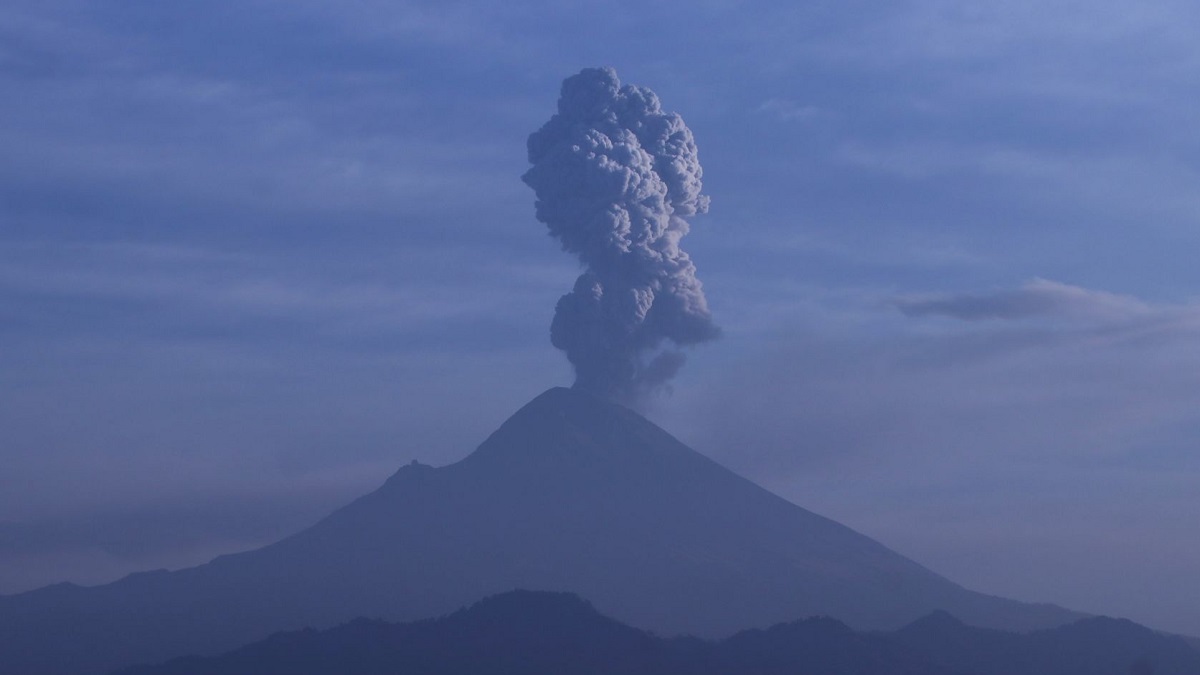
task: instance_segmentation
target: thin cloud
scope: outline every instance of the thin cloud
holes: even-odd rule
[[[240,318],[287,319],[316,324],[344,323],[365,331],[386,332],[440,324],[456,318],[483,318],[508,315],[507,306],[532,304],[552,296],[561,280],[571,274],[570,265],[536,269],[519,263],[485,262],[478,267],[499,282],[483,288],[474,283],[449,284],[440,275],[426,280],[409,276],[387,284],[328,276],[322,278],[282,265],[280,259],[182,246],[124,243],[60,246],[0,243],[0,288],[12,297],[39,304],[53,298],[125,305],[134,303],[163,308],[194,320],[223,322]],[[438,257],[452,257],[454,252],[427,250],[428,264]]]
[[[784,122],[798,122],[810,120],[820,116],[823,112],[819,107],[785,99],[771,98],[762,103],[757,109],[758,113],[773,116]]]
[[[967,321],[993,320],[1016,320],[1042,317],[1105,320],[1118,320],[1149,315],[1152,311],[1149,306],[1134,297],[1089,289],[1044,279],[1034,279],[1018,289],[978,293],[945,294],[899,298],[894,301],[895,306],[906,315],[913,317],[940,316]]]

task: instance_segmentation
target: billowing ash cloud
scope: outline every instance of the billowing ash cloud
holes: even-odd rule
[[[693,263],[678,244],[690,227],[684,218],[707,211],[708,197],[700,193],[702,172],[692,134],[678,114],[663,112],[658,97],[647,88],[620,84],[614,69],[586,69],[564,81],[556,114],[527,141],[532,167],[522,178],[536,193],[536,214],[567,251],[577,255],[586,268],[576,281],[573,290],[559,300],[551,328],[552,344],[565,351],[576,372],[576,387],[629,402],[665,384],[686,360],[679,348],[713,339],[717,334]]]

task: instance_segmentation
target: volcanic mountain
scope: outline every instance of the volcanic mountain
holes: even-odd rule
[[[63,584],[0,599],[0,672],[76,675],[188,654],[215,654],[281,630],[331,626],[360,616],[407,620],[443,615],[480,598],[517,588],[574,592],[592,601],[599,611],[640,628],[715,637],[810,615],[829,615],[860,629],[895,629],[935,610],[944,610],[972,625],[1022,630],[1056,626],[1080,616],[1055,606],[1026,604],[971,592],[846,527],[794,505],[700,455],[631,410],[575,390],[556,388],[545,392],[516,413],[464,460],[438,469],[414,463],[399,470],[383,486],[297,534],[261,549],[223,557],[190,569],[135,574],[108,585],[86,588]]]

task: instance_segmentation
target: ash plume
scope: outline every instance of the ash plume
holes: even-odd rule
[[[564,81],[556,114],[527,140],[531,167],[521,179],[536,192],[536,216],[570,253],[577,255],[585,268],[572,289],[558,301],[551,329],[552,344],[565,351],[576,372],[575,387],[632,403],[666,384],[686,361],[680,348],[716,338],[717,334],[693,262],[678,244],[690,227],[684,217],[707,212],[709,198],[702,194],[702,173],[693,136],[678,114],[663,112],[658,97],[647,88],[621,84],[612,68],[586,69]]]

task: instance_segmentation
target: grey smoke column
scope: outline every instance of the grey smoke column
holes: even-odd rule
[[[658,97],[647,88],[621,84],[612,68],[586,69],[564,81],[556,114],[528,139],[528,157],[533,166],[522,178],[536,193],[536,215],[562,243],[563,249],[578,256],[586,269],[575,282],[574,289],[559,300],[551,328],[551,342],[566,353],[576,372],[576,387],[631,402],[666,383],[685,362],[679,347],[701,343],[717,336],[693,262],[678,244],[690,227],[684,218],[707,211],[708,197],[701,194],[702,171],[691,132],[677,114],[663,112]]]

